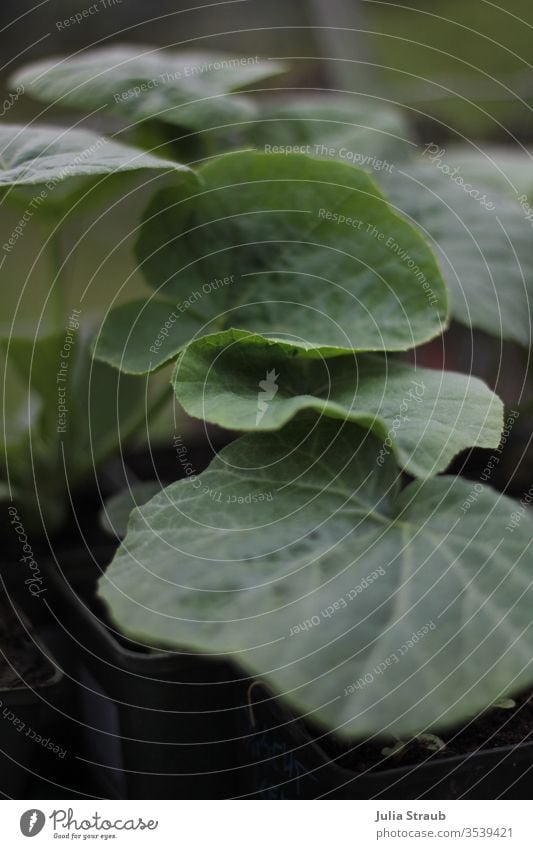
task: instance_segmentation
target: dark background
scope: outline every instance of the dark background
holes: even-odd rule
[[[372,92],[406,106],[415,122],[422,126],[437,119],[440,137],[460,135],[510,142],[516,136],[528,141],[533,135],[533,3],[529,0],[407,0],[403,3],[380,0],[226,0],[222,2],[187,0],[97,0],[99,12],[61,31],[58,22],[93,4],[87,0],[3,0],[0,9],[0,80],[8,91],[7,77],[16,67],[34,59],[55,54],[70,54],[91,46],[120,42],[157,44],[199,50],[222,50],[244,55],[261,55],[289,58],[294,69],[286,85]],[[25,98],[10,115],[10,120],[23,120],[41,112]],[[61,115],[46,109],[46,120],[61,120]]]

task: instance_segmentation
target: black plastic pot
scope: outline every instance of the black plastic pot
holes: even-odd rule
[[[41,565],[44,561],[44,547],[39,552],[35,551],[35,583],[31,582],[25,569],[17,557],[20,552],[8,553],[2,566],[0,593],[18,613],[41,656],[40,684],[31,689],[22,683],[14,689],[0,691],[0,793],[20,798],[39,798],[43,799],[100,797],[99,788],[88,784],[83,762],[79,758],[80,705],[76,683],[76,657],[72,646],[62,640],[61,610],[57,608],[53,613],[51,604],[52,589],[47,583]]]
[[[50,673],[47,683],[34,689],[22,685],[11,689],[0,689],[0,792],[7,798],[24,799],[32,795],[32,788],[49,766],[61,771],[58,765],[68,755],[64,735],[59,730],[61,723],[58,719],[58,712],[64,699],[65,685],[63,674],[49,663],[43,653],[43,667]]]
[[[438,756],[414,766],[353,772],[336,764],[301,720],[287,712],[274,697],[226,663],[179,652],[146,653],[111,630],[94,599],[95,579],[100,570],[91,567],[89,555],[77,553],[62,559],[73,567],[68,580],[53,565],[47,568],[47,582],[55,590],[47,604],[60,610],[65,627],[60,643],[69,654],[76,647],[81,712],[84,761],[103,797],[118,798],[207,799],[213,798],[360,799],[459,799],[529,798],[533,756],[533,744],[497,748],[454,757]],[[102,568],[112,556],[110,552],[101,556]]]
[[[55,563],[46,567],[46,582],[53,591],[46,602],[52,614],[64,627],[56,650],[70,656],[74,648],[77,655],[77,678],[81,708],[81,733],[85,742],[85,761],[103,795],[110,798],[206,799],[238,796],[247,791],[249,776],[242,766],[243,754],[238,735],[242,725],[242,717],[237,707],[240,689],[230,665],[195,655],[172,652],[151,653],[113,633],[95,599],[95,583],[99,570],[86,552],[61,557],[60,570]],[[101,566],[105,566],[112,555],[100,555]]]
[[[258,687],[254,689],[254,700],[248,712],[248,723],[243,735],[248,750],[253,786],[247,798],[275,799],[406,799],[530,799],[533,770],[533,743],[480,751],[468,755],[448,757],[440,756],[416,765],[383,770],[373,769],[358,773],[339,767],[310,735],[305,724],[282,708],[270,694]]]

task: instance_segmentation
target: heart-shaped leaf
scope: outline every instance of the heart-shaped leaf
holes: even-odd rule
[[[330,360],[301,358],[299,349],[267,342],[261,337],[237,331],[228,332],[205,337],[190,345],[179,358],[172,379],[177,399],[188,414],[233,430],[277,430],[301,412],[310,410],[324,416],[353,421],[374,430],[384,441],[380,454],[381,464],[386,454],[393,452],[402,466],[412,475],[426,477],[443,471],[458,452],[470,446],[498,448],[503,424],[503,404],[478,378],[420,368],[377,355],[345,356]]]
[[[128,636],[156,646],[229,657],[254,676],[270,684],[282,699],[309,718],[349,739],[376,734],[408,735],[442,728],[469,718],[499,698],[533,683],[531,547],[533,520],[526,514],[512,533],[506,530],[514,502],[485,487],[464,480],[444,477],[413,483],[400,492],[396,464],[392,458],[378,467],[379,440],[354,425],[323,420],[313,432],[295,423],[277,434],[250,434],[224,450],[201,476],[173,484],[131,515],[127,535],[100,585],[99,593],[107,603],[114,623]]]
[[[435,247],[450,291],[452,314],[461,324],[483,330],[491,334],[529,346],[531,342],[531,303],[533,296],[533,231],[525,213],[516,202],[499,196],[494,190],[478,187],[476,196],[469,193],[469,189],[435,166],[424,163],[390,172],[381,171],[377,176],[382,189],[401,213],[406,215],[419,226]]]
[[[138,244],[138,254],[145,277],[159,295],[173,300],[173,306],[139,305],[108,315],[96,348],[97,356],[127,371],[146,372],[173,358],[187,340],[217,329],[237,327],[293,344],[312,355],[338,355],[351,350],[406,350],[439,334],[447,319],[447,292],[434,258],[424,239],[410,224],[393,212],[363,169],[301,155],[284,156],[242,152],[217,159],[198,171],[205,187],[199,192],[182,187],[158,193],[148,208]],[[189,329],[196,322],[195,335]]]
[[[46,126],[29,126],[2,124],[0,128],[0,189],[2,200],[27,205],[27,220],[51,206],[67,205],[72,195],[99,183],[104,176],[146,170],[177,175],[194,183],[194,173],[185,166],[150,155],[140,150],[85,130]]]
[[[153,120],[197,130],[232,121],[246,120],[254,114],[254,107],[250,100],[234,93],[257,82],[285,71],[285,66],[278,62],[251,57],[236,57],[224,54],[163,50],[141,45],[129,46],[123,45],[95,49],[70,57],[52,57],[27,66],[13,76],[13,83],[24,87],[25,91],[38,99],[54,105],[69,106],[81,110],[107,109],[122,115],[133,122]]]

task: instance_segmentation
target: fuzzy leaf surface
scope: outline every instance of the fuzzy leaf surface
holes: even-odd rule
[[[533,648],[531,559],[532,519],[527,513],[512,534],[505,530],[515,503],[484,486],[466,512],[461,509],[473,487],[469,481],[448,477],[415,482],[400,492],[396,465],[392,458],[380,468],[375,464],[380,442],[354,425],[323,421],[312,434],[295,424],[278,434],[249,434],[223,451],[197,480],[178,481],[131,514],[127,536],[98,587],[115,624],[127,635],[149,645],[230,657],[252,677],[268,683],[283,701],[319,724],[351,740],[375,734],[409,735],[447,727],[477,714],[505,693],[511,694],[533,683]]]

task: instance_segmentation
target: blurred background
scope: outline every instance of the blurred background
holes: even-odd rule
[[[86,47],[121,42],[154,44],[202,50],[217,50],[290,59],[294,70],[283,85],[338,89],[373,94],[405,106],[415,124],[424,130],[431,124],[430,140],[467,136],[504,141],[518,135],[523,141],[532,135],[531,106],[533,99],[533,5],[530,0],[466,0],[408,0],[404,3],[381,0],[244,0],[111,0],[97,0],[98,11],[77,24],[61,29],[58,22],[92,5],[91,0],[3,0],[0,9],[2,86],[6,92],[6,77],[20,65],[53,54],[73,53]],[[26,119],[31,105],[25,101],[12,112],[11,120]]]

